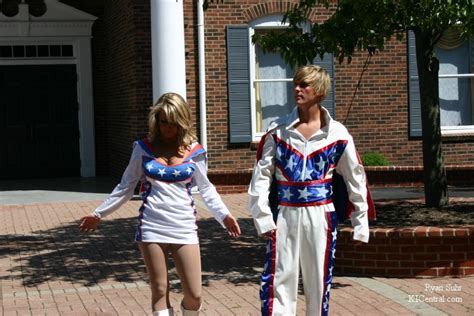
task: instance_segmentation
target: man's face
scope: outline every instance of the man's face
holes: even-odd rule
[[[294,87],[295,91],[295,102],[298,107],[305,107],[313,105],[317,103],[319,95],[315,91],[312,87],[311,85],[304,81],[300,82],[296,82]]]

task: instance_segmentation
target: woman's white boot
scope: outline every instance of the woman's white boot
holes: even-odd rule
[[[174,316],[173,308],[167,308],[169,309],[157,311],[153,312],[152,316]]]
[[[200,306],[198,310],[188,310],[184,308],[182,304],[181,305],[182,315],[185,316],[198,316],[202,307],[202,305]]]

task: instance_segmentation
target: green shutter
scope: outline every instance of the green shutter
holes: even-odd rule
[[[250,90],[249,47],[249,33],[247,25],[227,25],[227,62],[228,84],[228,99],[229,121],[230,143],[242,143],[251,141],[251,117]]]
[[[313,64],[317,65],[321,67],[327,71],[330,76],[331,80],[331,85],[330,94],[323,100],[322,104],[329,112],[331,116],[335,119],[335,102],[334,79],[334,63],[333,54],[325,53],[322,60],[319,56],[313,60]]]
[[[421,137],[422,135],[421,106],[421,100],[419,88],[418,72],[417,69],[416,52],[415,35],[413,31],[409,31],[407,36],[408,52],[408,77],[409,99],[409,135],[412,137]]]

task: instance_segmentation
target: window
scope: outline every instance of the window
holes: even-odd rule
[[[74,57],[72,45],[0,45],[0,59],[4,59],[31,58],[39,58],[58,57],[65,58],[70,57]]]
[[[460,135],[468,133],[474,133],[474,46],[474,38],[467,40],[462,40],[455,29],[451,29],[444,33],[442,37],[435,47],[435,54],[440,63],[439,74],[439,89],[440,107],[441,127],[442,135]],[[419,94],[414,34],[410,32],[409,37],[410,93],[410,132],[411,136],[421,136],[421,112]]]
[[[252,133],[254,139],[263,135],[272,121],[291,112],[294,98],[294,92],[292,79],[293,71],[277,52],[270,52],[264,53],[263,48],[257,44],[250,48],[250,71],[251,93],[252,127]],[[270,28],[250,28],[250,35],[269,32]]]
[[[229,100],[229,113],[230,139],[231,143],[258,141],[272,121],[291,112],[294,106],[294,91],[292,79],[294,70],[288,65],[284,61],[278,53],[269,52],[265,54],[259,45],[253,45],[251,39],[254,34],[283,30],[286,26],[281,24],[282,15],[273,15],[260,18],[249,25],[227,26],[227,35],[228,78]],[[332,55],[328,54],[321,61],[318,57],[314,62],[327,70],[332,78],[334,70]],[[322,104],[334,115],[334,84],[332,84],[331,93]]]

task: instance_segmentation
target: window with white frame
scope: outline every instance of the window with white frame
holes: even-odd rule
[[[252,134],[254,139],[263,135],[272,121],[291,112],[294,98],[294,92],[292,78],[294,72],[278,53],[274,52],[270,52],[264,53],[263,49],[260,45],[256,44],[250,48],[250,75],[251,97],[252,123]],[[261,34],[271,31],[279,30],[277,26],[261,25],[257,25],[250,29],[250,37],[254,34]]]
[[[471,52],[470,41],[461,39],[458,32],[453,28],[444,33],[435,48],[435,54],[439,61],[439,91],[442,131],[470,129],[474,130],[474,113],[473,109],[474,105],[474,78],[472,58]]]
[[[248,25],[227,25],[227,57],[229,124],[229,138],[231,143],[245,143],[259,140],[266,131],[272,121],[291,112],[294,106],[294,88],[292,80],[294,71],[277,52],[265,52],[259,44],[252,44],[252,35],[257,34],[263,34],[270,31],[276,32],[284,30],[287,26],[281,23],[283,15],[272,15],[259,18]],[[331,78],[334,79],[334,63],[332,54],[326,54],[323,59],[315,58],[314,63],[327,70]],[[334,94],[334,80],[332,80],[331,92],[322,103],[334,116],[335,101]],[[304,25],[303,30],[308,27]]]
[[[474,134],[474,38],[467,39],[462,39],[456,29],[454,28],[445,32],[442,37],[436,45],[434,52],[439,61],[439,79],[438,84],[439,90],[441,129],[442,135],[451,135]],[[409,37],[410,99],[410,132],[411,136],[421,136],[421,106],[419,95],[418,78],[416,60],[416,51],[414,33],[410,31]]]

